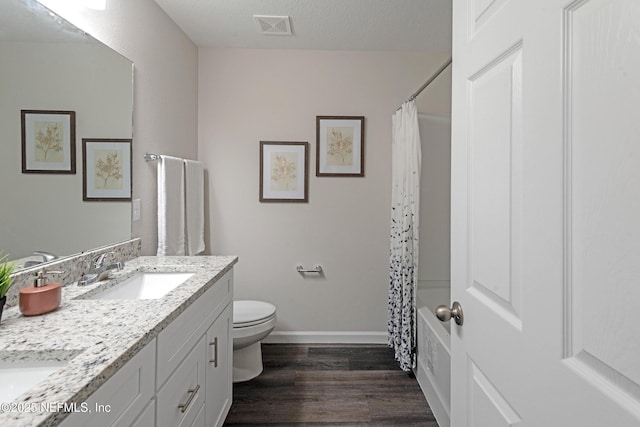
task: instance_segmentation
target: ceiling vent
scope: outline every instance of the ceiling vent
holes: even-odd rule
[[[290,20],[290,16],[277,16],[257,15],[253,15],[254,19],[255,19],[258,26],[260,32],[265,35],[292,35]]]

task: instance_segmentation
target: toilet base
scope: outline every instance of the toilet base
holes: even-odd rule
[[[261,346],[261,342],[257,340],[257,342],[241,349],[234,349],[233,354],[233,383],[243,382],[248,381],[256,377],[262,373],[263,369]]]

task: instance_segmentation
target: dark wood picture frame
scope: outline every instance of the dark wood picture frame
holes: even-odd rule
[[[21,110],[22,173],[59,174],[76,174],[76,150],[75,111],[45,110]]]
[[[82,138],[83,175],[83,201],[132,201],[132,139],[94,138]]]
[[[303,203],[308,202],[309,174],[309,142],[290,142],[260,141],[260,167],[259,198],[260,202],[298,202]],[[305,168],[301,176],[300,171],[301,167]]]
[[[365,116],[316,116],[316,177],[364,177],[364,171],[365,159],[364,155],[365,141]]]

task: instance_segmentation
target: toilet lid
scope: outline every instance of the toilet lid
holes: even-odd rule
[[[246,327],[261,323],[269,319],[275,315],[276,307],[272,304],[263,301],[241,300],[233,302],[233,323],[234,327]]]

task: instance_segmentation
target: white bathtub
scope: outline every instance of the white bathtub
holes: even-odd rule
[[[449,287],[435,288],[419,288],[416,301],[418,312],[418,337],[416,377],[440,427],[450,427],[450,322],[442,323],[434,316],[435,308],[442,304],[450,307],[450,291]]]

